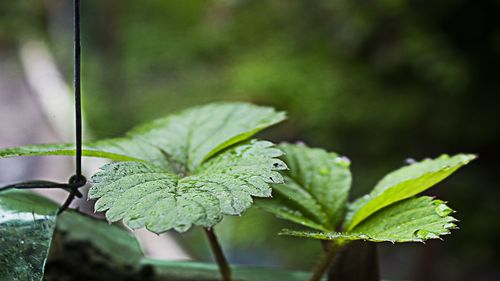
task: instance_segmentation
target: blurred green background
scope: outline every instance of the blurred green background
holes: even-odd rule
[[[379,245],[382,276],[389,279],[424,280],[496,280],[500,274],[500,222],[500,181],[495,174],[499,169],[500,97],[499,67],[500,63],[500,1],[447,0],[437,1],[257,0],[140,0],[83,0],[83,78],[84,104],[88,125],[95,137],[117,136],[137,123],[205,102],[225,100],[242,100],[275,107],[289,112],[289,121],[261,135],[276,141],[301,141],[346,155],[351,159],[354,178],[353,197],[369,190],[382,175],[402,165],[406,158],[419,159],[444,153],[471,152],[479,154],[480,159],[430,193],[446,200],[457,210],[461,229],[445,239],[417,245]],[[309,269],[321,251],[317,242],[275,236],[283,225],[259,210],[252,210],[240,218],[229,218],[217,227],[231,260],[237,263],[271,265],[297,269]],[[0,1],[0,53],[16,58],[19,45],[34,38],[44,40],[49,46],[69,84],[72,74],[71,1],[57,0]],[[194,254],[209,260],[203,238],[192,232],[178,237]]]

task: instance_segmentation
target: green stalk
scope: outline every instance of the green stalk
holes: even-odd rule
[[[219,270],[221,276],[223,281],[230,281],[232,280],[231,275],[231,270],[228,263],[226,258],[222,250],[221,246],[215,233],[213,229],[214,228],[204,228],[206,234],[213,254],[215,260],[218,266]]]
[[[332,241],[331,246],[330,244],[329,248],[320,260],[315,269],[309,281],[320,281],[322,277],[335,259],[341,248],[341,246],[338,242]]]

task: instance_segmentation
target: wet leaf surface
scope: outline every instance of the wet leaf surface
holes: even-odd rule
[[[12,190],[0,194],[0,280],[5,281],[37,281],[42,280],[45,265],[49,251],[53,234],[56,224],[56,216],[59,206],[53,202],[32,192]]]
[[[120,220],[132,228],[146,228],[155,233],[161,233],[169,230],[186,231],[193,225],[211,227],[220,221],[224,215],[239,215],[253,204],[253,197],[271,197],[271,183],[282,183],[283,179],[279,172],[288,168],[281,160],[276,158],[283,154],[268,141],[248,140],[255,134],[285,119],[285,114],[270,107],[258,106],[248,103],[228,102],[208,104],[185,110],[137,127],[130,131],[122,138],[103,140],[84,146],[83,155],[108,158],[118,162],[104,166],[92,179],[93,185],[89,193],[90,198],[98,199],[95,209],[99,211],[106,211],[107,220],[114,222]],[[74,154],[74,149],[67,145],[33,145],[24,147],[0,149],[0,158],[20,156],[62,155],[70,156]]]
[[[114,222],[122,219],[125,224],[134,229],[145,227],[152,232],[159,233],[172,229],[182,232],[187,230],[193,225],[211,227],[220,221],[224,215],[239,215],[253,203],[252,196],[259,197],[269,197],[271,193],[270,183],[282,183],[283,179],[279,171],[287,168],[283,162],[275,157],[281,156],[282,152],[274,147],[272,143],[264,141],[251,141],[221,152],[201,165],[191,174],[183,177],[159,167],[145,162],[121,162],[105,165],[91,180],[93,185],[89,192],[89,198],[98,198],[95,207],[96,211],[106,211],[107,220]]]
[[[290,169],[285,174],[285,185],[273,185],[273,199],[262,199],[257,201],[258,207],[279,217],[310,228],[325,231],[333,230],[340,221],[345,210],[349,191],[351,186],[351,174],[349,168],[350,163],[348,159],[340,156],[335,153],[316,148],[311,148],[301,144],[294,145],[285,143],[278,146],[284,153],[283,159]]]
[[[454,156],[442,155],[434,159],[428,159],[405,166],[388,174],[380,180],[370,193],[358,199],[350,205],[350,210],[346,217],[344,230],[348,231],[353,230],[356,226],[371,215],[389,205],[416,195],[424,191],[437,184],[451,175],[463,166],[475,159],[476,155],[466,154],[458,154]]]
[[[441,236],[449,234],[451,230],[457,228],[457,219],[449,215],[453,212],[443,201],[426,196],[407,199],[391,205],[377,212],[365,220],[349,232],[319,232],[283,230],[282,234],[326,240],[362,240],[376,242],[390,242],[394,243],[407,242],[423,242],[430,239],[440,239]]]

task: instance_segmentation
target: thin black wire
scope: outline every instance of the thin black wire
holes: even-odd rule
[[[76,159],[75,157],[76,165],[76,174],[78,180],[82,177],[81,159],[82,157],[82,124],[81,101],[81,53],[80,18],[80,0],[75,0],[74,3],[74,84],[75,106],[75,115],[76,149]]]
[[[69,195],[57,213],[60,214],[65,211],[76,197],[81,198],[82,194],[78,189],[86,184],[86,179],[82,174],[82,124],[81,101],[81,53],[80,18],[80,0],[74,0],[74,86],[75,108],[75,141],[76,145],[75,168],[75,175],[71,177],[67,183],[59,183],[48,181],[28,181],[5,186],[0,188],[0,192],[12,189],[26,189],[49,188],[57,188],[69,191]]]
[[[0,188],[0,192],[5,191],[11,189],[36,189],[40,188],[57,189],[63,189],[71,192],[71,189],[76,189],[75,194],[75,196],[80,198],[84,195],[79,191],[78,190],[78,184],[62,183],[40,180],[36,180],[34,181],[30,181],[12,184],[10,185],[4,186]]]
[[[80,0],[74,0],[74,86],[75,108],[75,141],[76,145],[75,166],[75,176],[71,177],[68,184],[71,186],[70,193],[60,209],[59,214],[65,211],[69,206],[76,196],[81,195],[78,189],[86,184],[86,180],[82,173],[82,124],[81,101],[81,48],[80,7]]]

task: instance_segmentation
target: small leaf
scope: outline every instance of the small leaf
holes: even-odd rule
[[[280,217],[305,226],[320,230],[333,230],[340,220],[344,212],[348,194],[351,184],[351,174],[349,170],[349,161],[345,158],[318,148],[310,148],[304,145],[281,144],[279,148],[285,152],[283,159],[290,168],[285,175],[285,185],[274,185],[274,198],[258,200],[257,205],[263,209]]]
[[[452,211],[442,200],[433,200],[431,197],[425,196],[407,199],[391,205],[377,212],[359,224],[351,232],[315,232],[284,230],[280,234],[312,238],[326,240],[363,240],[377,242],[422,242],[429,239],[440,239],[440,236],[449,234],[451,229],[455,229],[457,220],[449,215]],[[441,209],[445,209],[448,211],[443,213]]]
[[[56,223],[56,216],[59,206],[53,202],[45,198],[31,192],[14,190],[4,191],[0,195],[0,280],[42,280],[45,266]]]
[[[286,207],[284,203],[285,199],[276,199],[276,197],[273,199],[264,199],[256,201],[256,206],[261,209],[268,212],[273,214],[280,218],[311,228],[324,231],[330,231],[322,225],[307,217],[300,211],[296,209],[291,209]]]
[[[385,176],[375,187],[370,193],[352,203],[344,225],[345,231],[351,231],[361,222],[377,211],[396,202],[413,196],[422,192],[438,183],[448,177],[458,169],[476,158],[474,155],[466,154],[459,154],[452,157],[447,155],[443,155],[435,159],[428,159],[399,169]]]
[[[132,228],[138,228],[145,227],[151,231],[160,233],[173,228],[179,231],[186,231],[192,224],[207,227],[213,226],[222,219],[222,215],[239,215],[252,204],[252,196],[262,197],[271,196],[270,183],[279,183],[284,180],[278,171],[287,168],[280,160],[274,158],[281,156],[282,152],[272,146],[271,142],[261,141],[251,141],[251,142],[231,148],[205,162],[191,175],[182,177],[156,166],[143,162],[123,162],[108,164],[92,178],[93,186],[89,192],[89,198],[100,198],[96,203],[96,211],[107,211],[106,216],[110,221],[117,221],[123,219],[124,223]]]

